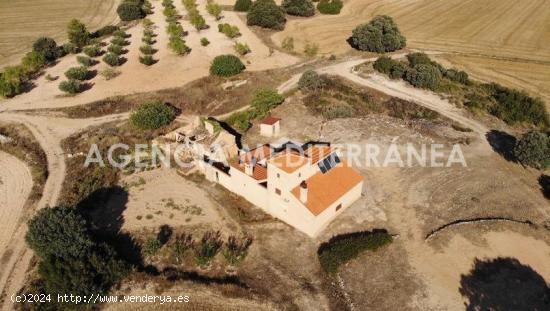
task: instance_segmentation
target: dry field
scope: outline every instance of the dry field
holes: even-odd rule
[[[35,40],[40,36],[49,36],[61,41],[66,40],[66,26],[70,19],[75,18],[79,19],[87,25],[90,30],[96,29],[108,24],[115,23],[118,19],[116,12],[117,0],[76,0],[72,1],[58,0],[0,0],[0,68],[10,64],[17,63],[23,54],[29,50]]]
[[[519,2],[512,0],[462,1],[456,0],[434,1],[424,0],[420,1],[402,0],[383,1],[377,0],[348,0],[340,15],[335,16],[319,15],[313,18],[293,19],[288,23],[284,31],[273,36],[273,40],[279,44],[285,37],[294,36],[297,51],[301,51],[306,39],[319,44],[321,54],[344,53],[352,50],[346,40],[357,25],[368,22],[374,15],[385,14],[393,16],[408,40],[408,47],[455,54],[451,60],[454,64],[468,68],[478,78],[497,81],[515,87],[520,87],[550,99],[550,90],[543,85],[550,85],[550,47],[547,43],[550,39],[550,2],[543,0],[528,0]]]

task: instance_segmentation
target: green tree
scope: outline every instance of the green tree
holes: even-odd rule
[[[185,41],[179,37],[170,37],[169,44],[169,48],[177,54],[180,55],[184,55],[190,52],[191,50],[185,43]]]
[[[206,5],[207,12],[214,17],[215,17],[216,20],[219,20],[221,17],[222,10],[221,6],[216,3],[212,2],[211,2]]]
[[[252,0],[236,0],[234,7],[234,10],[238,12],[246,12],[249,10],[252,5]]]
[[[319,90],[323,88],[325,84],[325,81],[316,71],[312,70],[308,70],[303,73],[298,82],[298,88],[301,90],[310,91],[314,91]]]
[[[198,31],[205,29],[207,26],[206,27],[206,22],[202,15],[196,10],[194,10],[190,12],[190,22],[197,30]]]
[[[247,15],[247,24],[250,26],[257,26],[279,30],[283,29],[286,22],[285,14],[283,10],[272,0],[256,0],[252,5]]]
[[[131,114],[130,119],[130,123],[135,127],[142,130],[154,130],[166,125],[170,123],[174,120],[176,115],[174,109],[170,106],[163,103],[159,101],[155,101],[141,105]]]
[[[442,77],[441,73],[438,68],[431,65],[421,64],[407,70],[405,74],[405,80],[414,86],[418,88],[425,88],[433,90],[438,87]]]
[[[72,19],[68,25],[68,35],[69,41],[75,45],[80,48],[87,45],[90,40],[90,34],[87,29],[85,25],[76,19]]]
[[[239,58],[233,55],[228,54],[224,55],[216,56],[213,61],[210,68],[210,74],[215,75],[227,77],[235,75],[241,72],[246,68]]]
[[[70,68],[65,72],[65,76],[69,79],[80,80],[80,81],[85,80],[88,78],[89,74],[88,68],[84,66],[79,66],[81,67],[74,67]]]
[[[70,94],[76,94],[80,92],[82,88],[82,85],[80,81],[75,79],[71,79],[66,81],[62,81],[59,86],[59,89],[64,92]]]
[[[307,17],[315,15],[315,8],[311,0],[283,0],[281,6],[287,14],[291,15],[302,16]]]
[[[336,15],[340,13],[340,12],[343,7],[343,2],[340,0],[322,0],[318,3],[317,8],[320,13],[330,15]]]
[[[84,46],[83,53],[90,57],[96,57],[100,55],[101,53],[101,49],[99,45],[94,45],[85,47]]]
[[[60,55],[60,49],[57,45],[56,41],[54,39],[47,37],[41,37],[35,41],[33,45],[33,51],[39,53],[43,55],[47,61],[53,61],[57,59]]]
[[[122,64],[122,60],[120,56],[114,53],[108,53],[103,57],[103,61],[109,65],[114,67],[115,66],[119,66]]]
[[[10,66],[6,67],[4,72],[0,74],[0,96],[7,97],[12,97],[21,93],[27,80],[27,77],[22,67],[20,66]]]
[[[140,19],[144,17],[145,17],[145,13],[142,8],[139,2],[133,2],[125,1],[120,4],[117,9],[117,13],[122,21],[130,21]]]
[[[522,136],[514,148],[514,155],[522,164],[539,169],[545,169],[550,167],[550,136],[545,133],[536,131],[532,131]]]
[[[46,59],[44,55],[35,51],[31,51],[33,52],[29,52],[23,57],[21,66],[27,74],[33,74],[37,72],[42,68],[44,67],[46,63]]]
[[[397,26],[391,17],[387,16],[377,16],[368,23],[359,26],[353,30],[351,40],[354,47],[360,50],[381,53],[386,52],[390,52],[404,48],[406,45],[406,39],[400,32]]]

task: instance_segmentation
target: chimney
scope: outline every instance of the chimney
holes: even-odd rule
[[[245,170],[245,174],[252,176],[254,171],[254,167],[257,161],[255,157],[252,157],[250,162],[245,162],[244,164]]]
[[[308,186],[305,180],[300,183],[300,201],[305,204],[307,203],[308,195]]]

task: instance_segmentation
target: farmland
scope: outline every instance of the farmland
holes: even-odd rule
[[[467,67],[477,78],[496,81],[514,87],[519,87],[531,92],[538,92],[546,99],[550,98],[550,91],[541,86],[550,84],[550,47],[546,44],[550,39],[550,2],[543,0],[528,0],[520,2],[511,0],[463,1],[454,0],[440,1],[420,1],[398,0],[390,1],[368,0],[347,0],[341,13],[333,16],[320,15],[307,19],[296,19],[289,22],[284,31],[273,36],[274,41],[280,44],[285,37],[294,37],[298,52],[302,50],[306,38],[318,44],[322,54],[342,54],[352,50],[346,41],[354,27],[369,20],[375,15],[386,14],[394,18],[408,40],[408,48],[442,52],[451,54],[453,65]]]
[[[65,40],[66,25],[70,19],[75,18],[80,19],[92,30],[108,24],[115,23],[118,19],[115,8],[118,1],[112,0],[76,0],[72,1],[56,0],[37,0],[33,1],[23,0],[0,0],[0,68],[17,62],[23,54],[27,52],[36,38],[43,35],[52,37],[58,40]]]

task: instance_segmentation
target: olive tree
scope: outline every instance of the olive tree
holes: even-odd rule
[[[379,53],[395,51],[404,48],[406,45],[406,39],[400,32],[397,26],[391,17],[387,16],[377,16],[368,23],[360,25],[353,30],[351,40],[352,45],[356,48],[363,51],[377,52]]]

